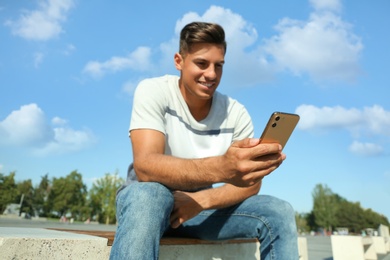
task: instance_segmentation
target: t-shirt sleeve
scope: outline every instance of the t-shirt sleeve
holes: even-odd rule
[[[238,110],[238,114],[236,122],[235,131],[233,137],[233,141],[238,141],[247,138],[252,138],[254,135],[254,129],[253,125],[252,120],[248,112],[244,106],[240,105],[240,107]]]
[[[129,134],[130,136],[130,131],[136,129],[150,129],[159,131],[165,134],[165,129],[164,125],[166,105],[165,95],[167,90],[164,91],[164,86],[159,85],[155,80],[151,79],[147,79],[140,82],[135,91],[134,96],[133,102],[133,106],[130,123]]]

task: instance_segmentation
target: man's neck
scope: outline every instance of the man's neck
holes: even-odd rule
[[[212,99],[207,99],[209,100],[205,100],[201,105],[200,102],[197,102],[197,104],[189,104],[186,100],[186,102],[191,113],[195,120],[199,121],[198,122],[206,118],[208,115],[211,109],[212,101]]]

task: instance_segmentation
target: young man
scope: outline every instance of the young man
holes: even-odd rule
[[[196,22],[186,25],[181,32],[179,53],[174,54],[174,63],[181,77],[167,75],[142,81],[136,89],[129,132],[133,150],[133,163],[129,169],[127,183],[117,193],[117,218],[119,223],[111,253],[110,259],[157,259],[159,254],[159,242],[162,235],[188,237],[212,240],[222,240],[236,238],[257,238],[260,242],[261,259],[298,259],[297,240],[294,212],[289,204],[271,196],[258,195],[263,177],[275,170],[285,158],[279,144],[259,144],[259,140],[253,138],[253,126],[249,114],[240,103],[216,91],[221,79],[226,49],[224,29],[216,24]]]

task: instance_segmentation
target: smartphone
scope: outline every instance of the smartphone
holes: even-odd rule
[[[288,140],[296,126],[300,118],[299,115],[295,114],[280,112],[274,112],[271,116],[260,138],[260,143],[279,143],[284,148]]]

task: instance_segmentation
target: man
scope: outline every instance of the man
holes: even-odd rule
[[[263,178],[277,168],[285,158],[279,144],[259,144],[259,139],[253,139],[253,126],[247,110],[238,102],[216,91],[222,76],[226,46],[224,30],[221,26],[211,23],[195,22],[187,25],[181,30],[179,52],[174,55],[174,63],[181,77],[168,75],[142,81],[136,89],[129,133],[133,150],[133,163],[129,169],[127,183],[117,193],[117,218],[119,223],[111,253],[111,259],[157,259],[159,254],[159,242],[162,235],[171,236],[190,237],[213,240],[222,240],[236,238],[257,238],[260,242],[261,259],[298,259],[297,240],[294,212],[289,204],[271,196],[258,195]]]

